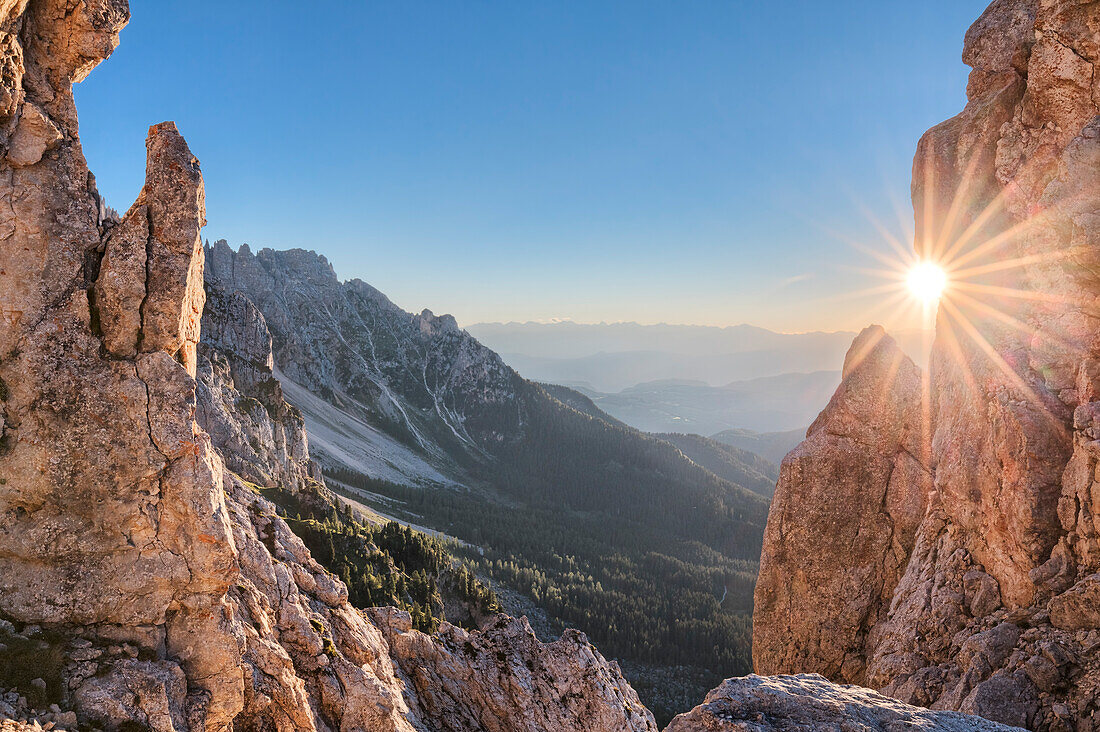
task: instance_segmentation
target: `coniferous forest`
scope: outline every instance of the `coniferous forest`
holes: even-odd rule
[[[751,605],[756,563],[753,559],[731,557],[708,544],[706,535],[677,537],[671,521],[666,530],[655,532],[637,518],[598,511],[563,511],[546,506],[530,506],[523,509],[468,491],[411,488],[374,480],[348,470],[334,470],[329,473],[331,487],[391,515],[445,532],[470,545],[451,549],[471,563],[478,575],[527,596],[558,627],[578,627],[606,656],[623,660],[629,679],[644,690],[650,668],[686,667],[680,678],[687,696],[710,687],[722,678],[751,672]],[[645,700],[660,720],[668,718],[683,706],[651,696]],[[648,511],[660,511],[659,501]]]
[[[676,445],[622,425],[595,408],[580,411],[532,382],[521,382],[526,408],[524,438],[497,445],[491,460],[470,470],[480,482],[470,489],[409,487],[377,480],[345,468],[328,467],[329,487],[388,516],[442,532],[464,543],[451,548],[470,562],[479,576],[522,595],[548,616],[551,628],[573,627],[583,631],[606,656],[623,660],[630,680],[645,689],[648,675],[679,666],[684,695],[700,696],[722,678],[750,673],[752,596],[768,500],[688,460]],[[683,709],[677,702],[652,697],[643,699],[661,721]]]
[[[410,612],[414,628],[431,634],[443,619],[473,629],[480,618],[499,609],[498,601],[492,590],[476,577],[469,563],[454,556],[453,548],[438,539],[393,522],[375,526],[358,520],[348,506],[339,507],[323,493],[300,496],[277,489],[258,489],[276,505],[276,509],[318,562],[344,582],[348,589],[349,601],[357,607],[397,606]]]

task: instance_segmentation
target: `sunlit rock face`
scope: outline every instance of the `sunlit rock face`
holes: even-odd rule
[[[816,671],[852,683],[864,682],[866,641],[869,630],[885,617],[891,595],[901,575],[926,507],[928,474],[921,460],[921,374],[884,329],[876,326],[861,332],[846,357],[842,385],[827,408],[809,428],[806,440],[783,461],[779,486],[772,503],[757,586],[753,643],[757,670],[761,673]]]
[[[239,707],[242,685],[238,651],[227,629],[225,594],[236,573],[232,535],[220,488],[222,464],[194,423],[194,354],[202,305],[202,251],[198,233],[205,210],[199,164],[171,122],[149,129],[146,181],[138,200],[117,227],[103,220],[101,203],[80,149],[71,86],[111,53],[129,13],[125,0],[82,2],[8,2],[0,6],[0,44],[4,48],[0,98],[1,194],[0,297],[0,522],[0,612],[16,621],[89,628],[90,635],[164,649],[194,681],[184,690],[189,708],[218,727]],[[76,672],[70,690],[78,693],[87,679]],[[197,635],[210,640],[201,648],[189,643]]]
[[[862,424],[881,422],[863,455],[842,449],[848,436],[816,431],[785,461],[765,540],[756,604],[754,662],[761,672],[819,671],[834,679],[868,684],[900,699],[937,708],[960,709],[1033,729],[1100,729],[1100,616],[1094,609],[1100,556],[1098,457],[1100,453],[1100,113],[1100,3],[1066,0],[996,1],[967,32],[963,58],[972,68],[964,112],[927,132],[920,142],[912,170],[917,253],[951,270],[951,282],[941,302],[925,400],[904,385],[904,371]],[[918,465],[889,479],[923,514],[911,539],[888,505],[874,502],[883,492],[882,468],[906,453]],[[836,422],[853,409],[856,373],[851,373],[815,426]],[[890,549],[865,553],[876,535],[872,518],[889,518]],[[921,435],[916,451],[894,439],[901,419]],[[843,579],[859,572],[871,579],[871,589],[853,593]],[[829,546],[830,538],[853,545],[851,555],[836,549],[807,556],[804,550]],[[808,588],[801,578],[825,578]],[[889,568],[904,567],[896,579]]]

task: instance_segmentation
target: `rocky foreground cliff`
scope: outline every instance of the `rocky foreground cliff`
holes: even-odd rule
[[[1034,730],[1100,730],[1100,309],[1100,3],[1077,0],[995,0],[966,34],[963,59],[971,68],[966,109],[921,138],[912,172],[917,254],[948,266],[952,279],[941,305],[928,374],[922,374],[881,329],[868,329],[854,342],[845,366],[843,383],[802,444],[785,459],[766,532],[754,614],[754,664],[759,673],[818,672],[834,680],[865,685],[914,704],[971,712]]]

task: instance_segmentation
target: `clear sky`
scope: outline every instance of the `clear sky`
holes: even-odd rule
[[[843,294],[879,283],[850,268],[877,264],[835,237],[839,234],[887,251],[867,213],[901,236],[912,226],[908,198],[911,158],[921,132],[962,109],[967,71],[960,59],[963,34],[986,0],[722,1],[443,1],[130,0],[133,16],[117,52],[76,89],[85,151],[107,202],[124,211],[140,189],[144,172],[144,137],[149,124],[173,118],[202,162],[207,187],[208,237],[258,247],[315,249],[329,257],[341,277],[366,279],[406,309],[453,313],[460,322],[569,319],[727,325],[745,322],[784,331],[853,329],[884,317],[873,298],[843,299]]]

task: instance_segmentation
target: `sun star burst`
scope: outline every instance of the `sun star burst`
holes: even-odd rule
[[[948,277],[945,269],[934,261],[922,261],[911,267],[906,276],[906,283],[911,294],[926,304],[931,304],[938,301],[948,286]]]

